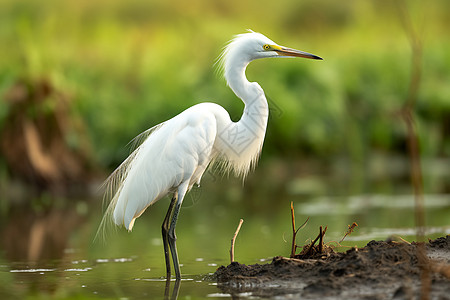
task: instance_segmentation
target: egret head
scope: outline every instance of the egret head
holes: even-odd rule
[[[322,60],[322,58],[313,54],[281,46],[277,44],[262,34],[257,32],[249,31],[247,33],[236,35],[232,41],[227,45],[219,58],[219,62],[224,71],[226,77],[228,71],[234,67],[246,67],[247,64],[253,60],[262,58],[277,57],[300,57],[319,60]]]
[[[221,59],[227,60],[227,57],[238,55],[249,62],[255,59],[270,57],[300,57],[312,59],[322,60],[322,58],[313,54],[285,47],[279,45],[260,33],[249,31],[247,33],[236,35],[225,48],[221,56]]]

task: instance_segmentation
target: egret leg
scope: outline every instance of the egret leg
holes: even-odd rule
[[[167,212],[162,225],[162,234],[164,250],[165,255],[166,269],[166,274],[167,280],[170,280],[171,272],[170,264],[169,247],[168,243],[169,235],[169,225],[174,206],[176,202],[176,196],[174,196],[171,201]]]
[[[170,248],[172,256],[176,278],[177,280],[181,279],[181,275],[178,256],[177,252],[176,243],[176,238],[175,229],[178,216],[182,201],[177,201],[173,212],[173,216],[172,217],[168,235],[168,241]]]
[[[177,196],[170,224],[168,235],[168,241],[172,256],[176,278],[177,280],[181,280],[181,275],[178,257],[176,245],[176,238],[175,229],[179,213],[183,200],[188,188],[188,181],[187,181],[179,185],[177,192]]]

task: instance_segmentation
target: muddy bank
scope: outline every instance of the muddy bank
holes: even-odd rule
[[[421,289],[423,269],[429,272],[430,294],[432,299],[450,299],[450,236],[445,236],[428,242],[425,247],[427,256],[433,260],[427,262],[425,266],[418,257],[417,244],[391,241],[371,241],[363,248],[353,248],[343,253],[330,253],[319,259],[292,259],[281,257],[276,257],[268,264],[244,265],[234,262],[226,267],[222,266],[215,273],[216,280],[223,292],[231,294],[236,298],[245,295],[264,297],[282,296],[282,298],[323,299],[349,298],[358,299],[418,299]]]

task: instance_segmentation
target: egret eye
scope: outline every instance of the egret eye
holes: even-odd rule
[[[266,51],[271,49],[271,46],[267,44],[266,43],[263,47],[264,51],[265,49]]]

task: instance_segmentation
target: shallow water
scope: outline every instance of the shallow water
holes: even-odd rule
[[[0,277],[3,282],[0,295],[4,298],[40,298],[44,297],[67,298],[119,298],[123,299],[164,298],[165,288],[163,252],[159,236],[158,223],[153,220],[143,220],[138,223],[135,231],[131,234],[120,231],[111,235],[107,243],[90,243],[92,232],[85,228],[71,238],[62,258],[35,262],[22,262],[2,260],[0,266]],[[408,240],[414,240],[415,230],[411,225],[412,206],[406,204],[408,197],[384,197],[380,195],[351,197],[334,208],[335,199],[328,198],[316,199],[296,205],[296,217],[299,224],[308,216],[312,217],[304,232],[300,232],[297,242],[301,244],[316,233],[319,224],[329,226],[327,241],[339,241],[349,223],[354,220],[360,224],[359,228],[341,244],[348,246],[362,246],[370,239],[383,239],[395,233]],[[231,296],[223,293],[208,276],[214,272],[218,266],[228,264],[229,242],[235,228],[228,223],[207,224],[195,216],[195,211],[189,208],[184,212],[185,218],[180,219],[178,231],[178,242],[183,278],[180,285],[179,299],[226,298]],[[248,264],[268,262],[272,256],[289,254],[290,225],[289,211],[270,220],[254,216],[246,218],[236,243],[236,257],[238,261]],[[427,227],[427,237],[434,237],[450,234],[449,217],[450,213],[450,197],[446,195],[433,195],[428,197],[426,213],[433,226]],[[95,223],[95,217],[81,227],[89,227],[89,223]],[[171,282],[170,295],[175,284]],[[364,208],[358,202],[367,204]],[[193,223],[189,229],[186,223]],[[244,297],[252,295],[239,295]]]
[[[226,179],[222,180],[212,177],[204,181],[201,188],[192,191],[183,205],[177,228],[177,244],[181,266],[182,278],[178,293],[178,299],[211,299],[232,297],[220,290],[210,276],[219,266],[228,264],[230,241],[241,217],[245,220],[236,242],[235,256],[237,261],[245,264],[264,263],[269,262],[273,256],[289,256],[291,241],[291,230],[290,201],[294,202],[297,227],[310,217],[307,226],[300,231],[297,237],[297,244],[301,245],[318,235],[319,226],[329,226],[324,241],[337,244],[346,232],[348,224],[358,223],[356,230],[342,242],[338,250],[343,251],[353,246],[363,247],[371,239],[383,240],[392,235],[398,235],[409,241],[415,240],[414,196],[402,192],[408,189],[394,184],[395,188],[388,193],[384,183],[379,191],[375,189],[361,195],[345,195],[328,191],[340,189],[328,182],[323,183],[315,178],[306,180],[310,189],[307,194],[300,181],[288,185],[285,192],[274,189],[279,183],[268,183],[265,191],[255,188],[251,178],[245,188],[237,181]],[[133,232],[129,233],[122,229],[109,231],[105,241],[93,241],[101,216],[100,200],[79,199],[70,209],[55,209],[46,214],[20,212],[17,216],[9,216],[8,221],[2,224],[2,251],[0,255],[0,299],[43,299],[47,298],[66,299],[82,298],[161,299],[167,297],[163,248],[160,236],[161,224],[168,205],[168,199],[159,201],[136,222]],[[433,238],[450,234],[450,195],[435,193],[425,196],[426,237]],[[169,295],[173,295],[176,282],[171,282]],[[252,294],[241,294],[240,298],[251,298]]]

